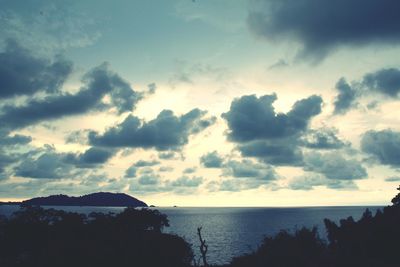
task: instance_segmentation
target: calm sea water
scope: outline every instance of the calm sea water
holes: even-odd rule
[[[303,226],[310,227],[317,226],[321,237],[325,237],[326,233],[323,223],[325,217],[337,222],[341,219],[352,215],[354,219],[359,219],[367,207],[317,207],[291,208],[197,208],[157,208],[161,212],[167,215],[170,222],[170,227],[166,228],[163,232],[174,233],[185,238],[188,242],[192,244],[194,252],[198,255],[199,245],[198,237],[196,233],[197,227],[202,226],[202,234],[209,247],[208,258],[210,263],[217,264],[221,264],[229,262],[234,256],[238,256],[253,251],[261,242],[263,237],[275,235],[279,230],[284,229],[290,231]],[[75,212],[88,213],[93,211],[106,212],[119,212],[123,208],[91,207],[53,207]],[[16,206],[0,206],[0,214],[8,216],[19,207]],[[379,207],[368,207],[374,213]]]

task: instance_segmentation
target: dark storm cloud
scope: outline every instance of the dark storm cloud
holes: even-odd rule
[[[400,8],[400,2],[392,0],[341,0],[331,1],[309,0],[261,0],[252,2],[256,4],[248,14],[248,24],[251,30],[260,36],[273,40],[290,39],[300,42],[304,47],[299,56],[321,59],[339,46],[357,46],[371,44],[397,44],[400,40],[400,18],[397,13]]]
[[[33,56],[29,51],[22,48],[14,41],[8,41],[5,49],[6,50],[0,53],[0,99],[23,95],[33,95],[38,92],[54,93],[58,92],[72,71],[72,63],[59,57],[52,60],[49,60]]]
[[[18,149],[25,146],[31,142],[32,138],[28,136],[17,134],[11,135],[8,131],[0,130],[0,180],[8,178],[12,173],[9,167],[18,162],[20,158],[16,149]]]
[[[304,169],[307,171],[311,171],[322,174],[328,179],[335,180],[350,180],[363,179],[368,177],[366,169],[357,160],[351,159],[347,159],[338,153],[332,152],[321,154],[323,153],[312,152],[314,153],[309,153],[304,156]]]
[[[393,131],[389,129],[380,131],[376,131],[372,130],[365,133],[362,138],[361,143],[361,147],[362,151],[370,155],[382,164],[391,166],[396,168],[400,167],[400,132]]]
[[[357,90],[353,89],[351,85],[348,84],[344,78],[341,78],[336,84],[335,88],[339,91],[339,93],[336,98],[334,102],[334,114],[345,114],[347,111],[355,106],[355,101],[357,97]]]
[[[175,150],[179,149],[184,145],[188,143],[189,136],[197,133],[209,126],[208,119],[202,119],[207,113],[198,109],[194,109],[189,112],[181,116],[175,116],[171,110],[164,110],[154,119],[148,122],[141,122],[139,118],[131,115],[127,116],[123,122],[118,125],[107,130],[103,135],[96,132],[89,132],[89,142],[94,145],[109,147],[133,147],[150,148],[154,147],[158,150]]]
[[[306,129],[311,118],[317,115],[321,112],[322,98],[318,96],[314,95],[296,102],[287,114],[281,113],[276,113],[272,104],[277,98],[276,94],[262,96],[258,98],[254,95],[243,96],[234,100],[231,104],[229,112],[222,114],[222,117],[227,120],[229,128],[228,136],[231,141],[240,142],[238,143],[256,140],[267,139],[282,138],[295,135],[300,133]]]
[[[52,146],[47,145],[43,148],[38,148],[30,151],[24,154],[20,154],[17,162],[19,163],[14,168],[14,175],[17,176],[32,178],[46,178],[50,179],[73,178],[77,173],[82,174],[88,171],[81,168],[97,168],[109,160],[115,154],[116,150],[104,149],[105,148],[92,147],[81,153],[69,153],[57,152]]]
[[[0,146],[4,148],[5,147],[21,145],[25,145],[31,142],[32,140],[33,139],[29,136],[17,134],[15,134],[11,136],[10,135],[7,131],[4,131],[0,130]]]
[[[389,69],[382,69],[377,71],[373,73],[366,74],[363,79],[362,84],[367,90],[378,92],[388,96],[397,98],[400,91],[400,69],[391,68]]]
[[[214,152],[210,152],[200,157],[200,163],[206,168],[219,168],[222,166],[224,159],[216,152],[218,151],[212,151]]]
[[[228,136],[228,140],[238,143],[237,147],[243,156],[256,158],[270,164],[277,165],[292,165],[297,166],[302,164],[302,153],[300,149],[301,142],[298,140],[307,131],[310,120],[321,112],[322,98],[314,95],[302,100],[295,102],[290,111],[286,113],[276,113],[273,106],[273,102],[277,99],[276,94],[262,96],[258,98],[254,95],[246,96],[236,99],[232,102],[229,112],[223,114],[222,117],[227,120],[229,129]]]
[[[337,132],[335,129],[331,128],[320,128],[322,129],[314,130],[309,130],[301,139],[301,145],[307,148],[314,149],[339,149],[344,147],[348,145],[348,144],[341,140],[336,136]]]
[[[0,150],[0,180],[8,178],[9,174],[6,170],[7,167],[16,162],[17,162],[17,158],[13,155],[11,155],[3,150]]]
[[[3,127],[12,128],[12,129],[25,127],[43,121],[57,119],[66,116],[83,114],[89,111],[104,108],[107,106],[101,103],[102,98],[107,94],[110,94],[111,101],[116,107],[119,112],[127,111],[131,111],[136,103],[141,99],[141,95],[133,91],[127,83],[120,77],[116,74],[109,71],[106,64],[103,64],[93,69],[84,76],[83,81],[86,85],[75,94],[66,93],[62,93],[48,96],[42,99],[34,99],[28,100],[24,105],[8,105],[3,107],[0,111],[0,119],[3,123]]]
[[[385,96],[389,98],[398,99],[400,88],[400,70],[395,68],[382,69],[369,73],[365,74],[361,80],[353,81],[350,85],[343,77],[336,83],[336,88],[339,92],[334,102],[335,109],[333,114],[338,115],[347,113],[351,109],[357,107],[357,100],[362,97],[374,94]],[[375,100],[367,105],[367,109],[373,109],[378,105],[379,101]]]
[[[282,141],[278,140],[274,141],[256,141],[250,142],[243,144],[238,145],[238,148],[242,155],[246,157],[254,157],[259,159],[267,163],[274,165],[288,165],[297,166],[302,165],[302,153],[300,149],[296,143],[292,143],[293,140],[287,139],[283,139]]]
[[[14,172],[15,176],[28,177],[26,178],[49,179],[53,179],[70,178],[73,174],[73,165],[69,164],[64,161],[64,157],[57,153],[53,151],[49,151],[42,154],[37,157],[30,156],[24,159],[19,165],[15,167]]]
[[[83,153],[79,154],[75,154],[71,153],[66,154],[65,157],[64,161],[68,163],[76,165],[78,167],[88,168],[92,168],[96,165],[102,164],[106,162],[113,156],[114,156],[115,152],[114,150],[107,149],[95,147],[91,147]]]

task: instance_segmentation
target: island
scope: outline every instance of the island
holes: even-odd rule
[[[45,197],[40,197],[34,198],[17,203],[23,206],[89,206],[117,207],[149,207],[146,203],[135,198],[127,194],[121,193],[99,192],[76,197],[61,194],[59,195],[53,195]]]

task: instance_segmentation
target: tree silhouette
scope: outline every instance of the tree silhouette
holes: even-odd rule
[[[193,255],[190,245],[179,236],[162,233],[163,227],[169,226],[167,216],[155,210],[127,208],[122,212],[117,214],[92,213],[87,216],[83,214],[29,206],[20,209],[9,218],[0,218],[0,266],[5,267],[37,267],[46,267],[55,266],[59,267],[116,266],[120,267],[137,266],[160,267],[188,267],[193,259]]]
[[[208,244],[207,246],[206,242],[207,241],[203,239],[201,233],[202,227],[198,227],[197,229],[197,233],[200,243],[200,247],[199,247],[201,255],[201,258],[203,262],[203,266],[206,267],[210,266],[209,265],[207,261]],[[200,258],[199,261],[197,264],[195,263],[197,266],[200,266]]]
[[[394,206],[400,206],[400,192],[391,200],[391,201]],[[400,186],[396,189],[399,191],[400,191],[400,187]]]

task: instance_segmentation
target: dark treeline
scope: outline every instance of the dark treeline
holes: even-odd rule
[[[392,201],[393,205],[384,208],[383,211],[378,210],[374,217],[367,208],[360,220],[356,221],[351,217],[340,220],[339,225],[327,219],[324,220],[328,238],[327,242],[319,237],[316,228],[311,229],[303,228],[292,233],[283,230],[274,237],[267,237],[255,252],[250,254],[234,258],[229,266],[232,267],[308,267],[396,267],[400,266],[399,250],[400,246],[400,192]]]
[[[179,236],[162,233],[163,227],[169,226],[167,217],[155,210],[128,208],[118,214],[91,213],[87,215],[37,207],[23,207],[9,218],[0,217],[0,266],[6,267],[13,266],[60,266],[64,267],[99,266],[177,267],[207,265],[206,257],[207,248],[199,229],[198,234],[203,245],[202,260],[195,259],[191,245]],[[351,217],[341,220],[339,225],[325,218],[325,224],[328,236],[327,242],[320,238],[316,228],[303,228],[292,232],[282,231],[273,237],[266,237],[257,250],[251,253],[234,258],[226,267],[359,267],[400,267],[399,249],[400,231],[400,193],[392,201],[393,205],[387,207],[373,215],[368,209],[357,222]]]
[[[30,206],[21,208],[8,219],[4,217],[0,219],[0,266],[5,267],[13,266],[32,267],[38,266],[45,267],[84,267],[108,266],[112,267],[137,266],[143,266],[156,267],[160,266],[175,267],[183,267],[190,266],[193,255],[190,245],[183,239],[174,235],[161,233],[164,226],[169,226],[167,217],[155,210],[127,208],[119,214],[92,213],[88,215]]]

